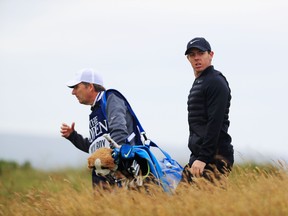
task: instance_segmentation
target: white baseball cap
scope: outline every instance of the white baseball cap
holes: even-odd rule
[[[68,81],[66,85],[71,88],[72,88],[78,84],[82,82],[84,82],[96,84],[103,86],[103,81],[102,77],[93,70],[94,69],[88,68],[84,68],[76,73],[75,76],[72,80]]]

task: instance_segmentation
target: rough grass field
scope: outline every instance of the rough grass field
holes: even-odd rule
[[[220,182],[216,186],[201,179],[197,179],[197,184],[193,185],[189,185],[185,183],[181,183],[173,195],[162,192],[161,188],[151,186],[149,194],[144,191],[140,192],[121,189],[115,189],[111,193],[100,189],[96,191],[92,190],[89,170],[85,168],[77,170],[70,169],[46,172],[32,169],[29,163],[19,167],[16,163],[10,162],[0,161],[0,215],[27,215],[31,216],[36,215],[106,215],[182,215],[284,215],[288,215],[288,177],[286,164],[281,163],[262,165],[249,164],[235,165],[233,170],[229,177]]]

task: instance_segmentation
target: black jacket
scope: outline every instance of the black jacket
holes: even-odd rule
[[[191,151],[191,154],[189,163],[190,165],[196,160],[200,160],[206,163],[211,163],[217,154],[225,157],[232,165],[234,161],[233,152],[233,147],[231,144],[231,138],[228,133],[229,121],[229,111],[231,96],[229,85],[226,79],[219,71],[215,70],[213,66],[210,66],[204,70],[198,78],[196,78],[190,91],[188,98],[188,115],[189,131],[190,133],[188,146]]]

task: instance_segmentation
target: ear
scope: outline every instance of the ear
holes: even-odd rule
[[[210,51],[209,56],[210,54],[211,58],[214,56],[214,52],[212,51]]]
[[[90,91],[94,91],[94,87],[92,83],[89,83],[88,87]]]

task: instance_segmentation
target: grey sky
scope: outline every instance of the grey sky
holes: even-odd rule
[[[1,79],[0,92],[1,107],[0,112],[0,132],[50,136],[59,137],[60,123],[75,121],[77,131],[88,136],[88,120],[89,108],[79,104],[65,84],[80,68],[91,67],[103,75],[106,88],[117,88],[127,97],[149,137],[155,141],[165,149],[165,145],[182,146],[186,149],[188,134],[186,103],[188,93],[194,79],[192,69],[184,55],[187,42],[194,37],[203,36],[209,41],[215,53],[213,61],[215,68],[223,72],[229,81],[232,90],[231,123],[230,131],[237,154],[253,151],[269,155],[269,153],[283,155],[287,149],[287,95],[287,72],[284,65],[287,60],[288,36],[287,19],[288,3],[284,0],[249,0],[234,1],[222,0],[218,1],[210,0],[205,1],[183,0],[130,0],[40,1],[0,0],[0,75]]]

